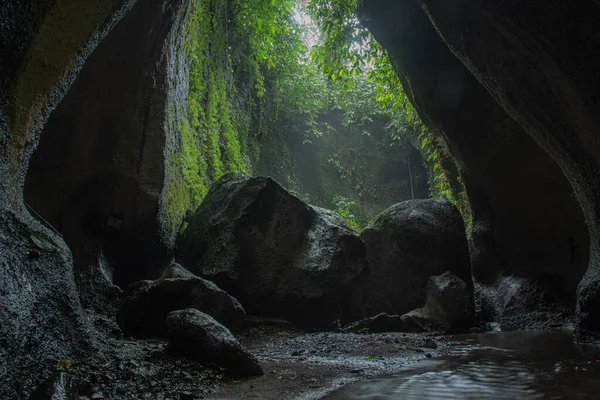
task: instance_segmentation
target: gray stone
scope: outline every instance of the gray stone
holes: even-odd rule
[[[240,300],[248,312],[256,315],[286,319],[301,327],[329,327],[332,321],[344,318],[345,299],[359,284],[368,268],[364,244],[355,232],[348,228],[342,218],[329,211],[308,205],[282,188],[277,182],[267,177],[250,177],[240,174],[228,174],[221,178],[211,189],[178,241],[177,259],[193,272],[212,280]]]
[[[400,316],[398,315],[390,315],[382,313],[375,316],[362,319],[362,320],[349,324],[342,329],[342,331],[347,332],[381,333],[382,332],[399,332],[406,331],[405,325]]]
[[[432,276],[451,271],[467,283],[468,290],[472,292],[472,285],[468,247],[461,215],[453,205],[444,199],[428,199],[401,202],[384,211],[362,232],[361,236],[367,247],[367,254],[370,266],[370,272],[361,290],[355,293],[354,304],[358,318],[385,313],[392,315],[401,315],[424,304],[426,299],[428,279]]]
[[[187,309],[172,312],[168,314],[166,321],[169,340],[169,347],[172,352],[204,362],[214,363],[225,368],[232,374],[236,376],[254,376],[264,374],[263,370],[256,358],[243,347],[227,329],[210,316],[195,309]]]
[[[427,294],[427,298],[425,306],[411,311],[401,317],[407,331],[413,332],[428,331],[442,332],[446,333],[467,331],[471,327],[474,314],[474,305],[472,293],[466,283],[451,272],[447,272],[441,275],[434,276],[429,279]]]
[[[243,322],[246,316],[243,308],[237,300],[211,282],[196,276],[178,264],[172,264],[159,280],[150,280],[140,281],[130,285],[128,294],[118,314],[118,321],[125,334],[140,336],[164,336],[166,332],[164,322],[168,313],[172,311],[189,308],[195,308],[212,316],[218,321],[232,330],[237,330]]]

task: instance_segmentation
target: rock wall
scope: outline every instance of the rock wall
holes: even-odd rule
[[[159,204],[165,173],[165,142],[169,131],[166,111],[170,92],[168,79],[170,36],[175,21],[183,22],[184,1],[166,2],[155,0],[135,7],[107,36],[88,60],[63,101],[51,115],[43,130],[40,145],[32,158],[25,185],[25,201],[63,234],[75,257],[76,264],[84,268],[98,264],[98,255],[101,250],[114,269],[116,283],[125,284],[143,278],[149,269],[167,264],[170,248],[160,238]]]
[[[456,162],[467,191],[473,214],[473,230],[471,244],[473,276],[482,284],[492,284],[499,275],[505,274],[543,281],[557,293],[570,308],[574,309],[576,288],[587,266],[589,241],[581,209],[567,180],[554,159],[531,138],[526,125],[514,120],[459,59],[452,53],[416,1],[365,0],[362,7],[362,18],[377,39],[388,51],[417,110],[426,123],[438,129]],[[465,6],[441,6],[442,2],[431,2],[444,11],[444,19],[453,19],[447,24],[474,42],[481,40],[477,30],[460,30]],[[501,69],[503,64],[495,59],[511,53],[506,49],[483,49],[484,43],[480,42],[480,54],[488,55],[487,63]],[[524,63],[513,71],[513,77],[521,76]],[[527,103],[531,107],[540,107],[541,98]],[[505,90],[498,80],[498,91]]]
[[[0,192],[0,384],[0,398],[11,398],[34,381],[38,373],[55,366],[58,360],[74,358],[86,351],[102,349],[102,339],[115,325],[101,313],[111,311],[119,291],[113,286],[112,271],[116,268],[115,278],[124,282],[134,275],[144,260],[152,260],[154,265],[167,258],[168,246],[158,246],[157,219],[164,173],[165,111],[169,91],[166,82],[169,58],[186,10],[186,1],[148,1],[137,4],[134,0],[70,1],[19,1],[4,1],[0,7]],[[28,163],[33,152],[31,170]],[[123,262],[114,264],[116,256]]]
[[[567,2],[553,1],[538,3],[517,0],[504,4],[486,1],[462,2],[418,1],[423,10],[430,18],[451,50],[496,100],[559,165],[572,186],[585,216],[590,236],[590,262],[584,278],[578,288],[578,331],[580,339],[597,338],[600,331],[600,298],[599,195],[600,184],[598,180],[600,152],[598,144],[600,125],[598,92],[600,88],[597,66],[599,60],[600,42],[597,27],[600,10],[596,1]]]

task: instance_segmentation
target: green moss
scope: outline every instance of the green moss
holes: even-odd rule
[[[234,29],[229,18],[228,2],[224,0],[192,0],[189,15],[185,23],[184,46],[189,72],[189,91],[186,117],[181,117],[178,126],[179,146],[171,152],[169,158],[172,164],[172,170],[167,179],[163,208],[163,223],[168,232],[176,232],[187,210],[194,209],[202,202],[212,184],[224,174],[230,172],[239,172],[250,173],[252,169],[250,159],[247,153],[250,132],[248,128],[253,110],[251,105],[234,107],[234,98],[240,90],[232,77],[231,71],[248,68],[242,65],[234,65],[230,56],[231,46],[247,48],[248,44],[243,42],[231,43],[229,37]]]

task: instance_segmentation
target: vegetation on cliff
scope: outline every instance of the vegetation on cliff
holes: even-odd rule
[[[397,192],[377,185],[368,177],[367,154],[362,146],[375,147],[381,153],[389,154],[388,148],[405,149],[390,156],[404,159],[408,142],[419,142],[429,167],[429,179],[433,195],[446,197],[466,211],[464,195],[455,191],[440,160],[445,148],[424,127],[405,95],[398,78],[384,51],[360,25],[356,17],[357,1],[350,0],[298,2],[294,0],[192,0],[185,27],[184,48],[189,76],[188,104],[183,116],[178,116],[178,145],[171,151],[177,173],[167,183],[164,223],[176,232],[187,209],[196,209],[213,183],[227,172],[268,173],[301,197],[318,205],[335,209],[357,228],[375,215],[367,203],[373,203],[381,210],[399,200]],[[321,147],[319,155],[337,175],[307,166],[304,147]],[[355,137],[351,145],[341,145],[332,132],[342,131]],[[323,182],[317,189],[299,175],[301,169]],[[414,197],[413,176],[407,176],[411,183],[409,192]],[[374,138],[362,140],[361,135],[367,138],[378,131]],[[323,147],[331,154],[322,154]]]
[[[463,184],[453,165],[452,159],[445,144],[433,128],[424,125],[408,98],[396,71],[389,59],[386,52],[372,37],[369,31],[363,27],[358,19],[359,0],[310,0],[308,10],[323,31],[322,41],[312,50],[312,54],[320,69],[330,80],[338,82],[340,86],[346,89],[352,88],[365,77],[374,86],[376,94],[375,101],[369,104],[370,108],[386,116],[389,120],[387,132],[395,140],[406,140],[407,136],[417,138],[429,172],[429,185],[432,196],[446,198],[459,208],[468,227],[471,220],[470,208]]]

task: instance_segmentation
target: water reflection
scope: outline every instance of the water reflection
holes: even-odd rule
[[[447,348],[448,355],[438,360],[419,365],[415,368],[405,370],[394,376],[351,384],[330,395],[325,399],[364,400],[412,399],[563,399],[600,399],[600,360],[598,347],[579,347],[573,343],[571,334],[567,332],[554,331],[550,332],[499,332],[475,335],[453,336]]]

